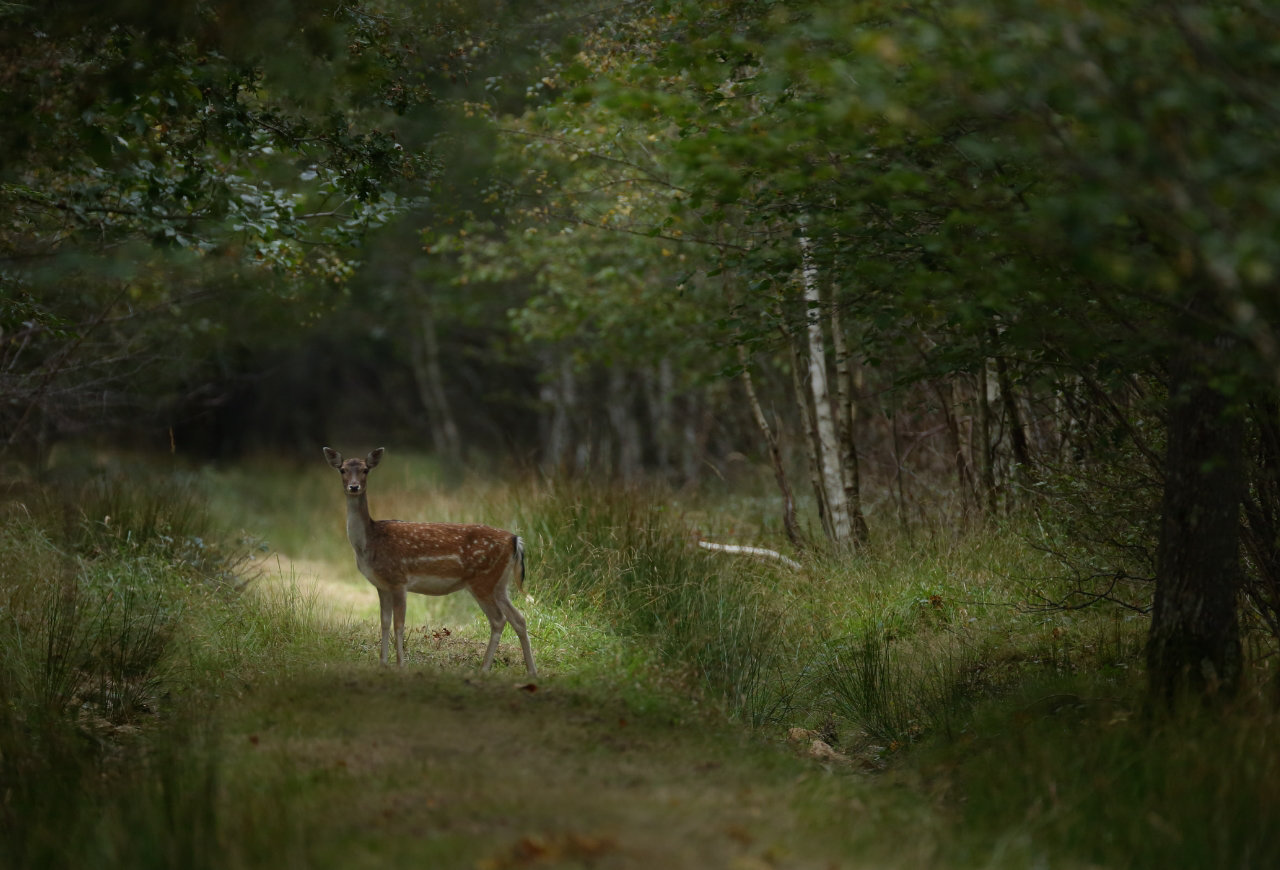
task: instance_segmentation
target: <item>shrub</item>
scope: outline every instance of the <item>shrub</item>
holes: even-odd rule
[[[52,483],[11,485],[0,505],[0,563],[6,567],[0,579],[0,833],[0,866],[22,867],[97,864],[113,855],[122,866],[192,866],[172,851],[173,842],[209,828],[199,817],[215,809],[176,806],[173,791],[156,785],[167,778],[208,778],[208,761],[190,729],[174,727],[183,716],[171,674],[190,608],[228,597],[236,587],[234,553],[212,543],[198,493],[185,480],[147,475],[74,473]],[[155,813],[154,831],[169,832],[160,842],[127,837],[104,819],[137,821],[140,813]]]

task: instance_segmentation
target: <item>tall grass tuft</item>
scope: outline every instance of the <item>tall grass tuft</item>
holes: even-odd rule
[[[0,486],[0,728],[0,867],[120,866],[137,867],[212,866],[216,861],[216,802],[211,799],[216,770],[216,732],[192,686],[228,679],[227,658],[204,660],[202,676],[190,671],[204,639],[193,636],[194,615],[224,611],[239,601],[238,550],[222,546],[211,533],[199,492],[188,479],[141,473],[72,472],[53,482]]]
[[[777,679],[787,643],[784,614],[766,590],[772,578],[767,565],[709,554],[694,547],[687,532],[661,499],[647,492],[578,488],[551,490],[526,507],[522,526],[531,542],[530,552],[542,596],[562,606],[583,608],[605,617],[616,632],[653,646],[668,666],[685,669],[735,715],[753,723],[781,719],[788,695],[786,683]]]
[[[830,694],[836,712],[855,724],[867,737],[894,747],[905,745],[932,734],[954,739],[960,722],[977,696],[971,675],[974,664],[972,652],[954,645],[915,645],[911,649],[876,626],[856,636],[831,643],[820,680]]]

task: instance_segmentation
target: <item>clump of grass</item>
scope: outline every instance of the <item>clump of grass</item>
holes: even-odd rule
[[[821,684],[828,692],[836,713],[855,724],[865,736],[895,750],[932,733],[954,738],[961,720],[980,688],[975,678],[976,658],[972,651],[953,643],[928,649],[912,648],[878,628],[871,628],[859,635],[830,644],[820,677]]]
[[[184,799],[187,793],[206,794],[216,765],[209,753],[209,714],[191,688],[196,683],[216,684],[231,677],[226,657],[205,661],[202,675],[191,670],[204,639],[193,635],[194,615],[231,607],[240,600],[236,550],[218,544],[196,490],[188,478],[116,472],[64,471],[57,480],[0,486],[0,563],[6,566],[0,581],[0,866],[211,866],[215,852],[211,802]],[[179,724],[199,720],[199,729]]]
[[[719,559],[693,547],[687,533],[660,499],[648,493],[579,489],[548,492],[525,508],[524,528],[533,545],[529,550],[542,595],[562,606],[586,609],[604,616],[616,632],[653,646],[668,665],[684,668],[714,696],[722,699],[733,714],[757,724],[779,717],[788,697],[784,686],[777,685],[778,663],[786,652],[785,617],[767,590],[769,568],[747,561]]]
[[[929,735],[955,736],[972,704],[1033,672],[1091,667],[1107,656],[1133,656],[1137,647],[1124,642],[1113,621],[1097,614],[1036,612],[1028,607],[1024,578],[1035,575],[1040,556],[1025,545],[1017,530],[981,528],[964,535],[935,535],[915,540],[886,533],[868,554],[810,554],[802,571],[696,549],[669,492],[605,489],[577,484],[546,488],[520,505],[518,524],[530,542],[530,564],[540,599],[597,622],[603,617],[612,632],[654,649],[667,666],[677,666],[723,701],[734,716],[755,725],[827,724],[838,720],[865,739],[900,748]]]

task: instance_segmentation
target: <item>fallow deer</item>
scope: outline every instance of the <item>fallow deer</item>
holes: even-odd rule
[[[365,459],[353,458],[344,461],[340,453],[326,446],[323,451],[328,463],[341,473],[347,505],[347,533],[359,570],[378,591],[381,613],[381,664],[387,664],[389,632],[394,619],[397,666],[404,663],[403,633],[407,592],[442,596],[465,588],[473,596],[488,619],[492,631],[481,669],[490,670],[504,627],[509,621],[519,638],[528,675],[537,676],[524,616],[510,603],[509,586],[514,577],[523,589],[524,569],[524,541],[516,534],[479,524],[421,523],[371,519],[367,496],[367,477],[383,456],[384,448],[376,448]]]

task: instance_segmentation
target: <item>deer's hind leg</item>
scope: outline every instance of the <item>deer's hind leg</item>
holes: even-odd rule
[[[491,668],[499,643],[500,638],[507,622],[507,618],[502,609],[494,599],[482,599],[477,596],[476,600],[488,619],[491,630],[490,640],[481,667],[482,672],[488,672]]]
[[[527,632],[527,624],[524,616],[510,601],[505,587],[498,591],[495,597],[495,602],[503,614],[510,623],[518,636],[522,649],[527,672],[530,677],[536,677],[537,673],[533,654]]]

